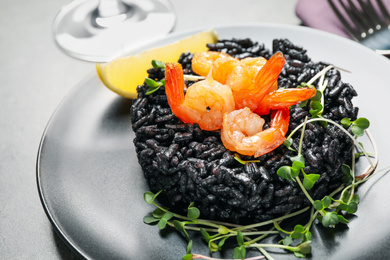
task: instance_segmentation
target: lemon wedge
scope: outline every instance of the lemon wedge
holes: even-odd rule
[[[147,50],[139,54],[125,57],[119,58],[107,63],[97,63],[96,66],[97,72],[101,80],[109,89],[122,96],[128,98],[137,98],[137,93],[136,88],[144,82],[145,77],[147,77],[147,69],[152,67],[151,62],[153,59],[165,62],[177,62],[181,54],[188,51],[193,52],[198,52],[207,51],[208,49],[206,45],[208,43],[216,43],[218,39],[217,33],[213,30],[204,31],[180,40],[171,44]]]

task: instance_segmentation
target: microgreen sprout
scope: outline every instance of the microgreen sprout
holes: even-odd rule
[[[302,256],[310,254],[309,243],[310,236],[306,234],[302,244],[294,246],[282,244],[269,245],[257,243],[269,235],[275,235],[280,232],[274,228],[266,230],[261,230],[257,228],[271,225],[275,222],[279,223],[285,219],[301,214],[309,209],[305,208],[293,213],[271,220],[244,226],[228,223],[216,221],[200,219],[200,211],[191,203],[188,208],[187,216],[174,213],[161,206],[155,201],[157,197],[162,191],[155,194],[151,192],[144,192],[144,201],[157,207],[154,211],[144,217],[144,223],[152,225],[156,224],[161,230],[169,226],[174,228],[182,234],[188,242],[186,252],[182,259],[213,259],[215,258],[192,253],[192,242],[187,231],[197,231],[201,233],[208,246],[210,253],[221,251],[229,238],[235,238],[237,245],[233,251],[232,259],[245,259],[247,248],[253,247],[258,249],[266,255],[269,256],[263,248],[270,247],[275,247],[288,250],[301,255]],[[246,259],[262,259],[263,255]]]
[[[318,73],[307,83],[303,82],[300,86],[305,87],[313,87],[311,84],[316,80],[319,78],[318,87],[316,93],[316,95],[311,98],[310,101],[310,108],[309,113],[311,114],[312,118],[323,118],[322,113],[323,115],[325,105],[324,96],[324,92],[327,86],[328,82],[329,81],[325,80],[325,74],[335,66],[331,65],[325,68]],[[309,101],[309,100],[304,101],[306,102],[301,102],[300,105],[302,107],[306,105]],[[320,122],[324,127],[328,126],[326,121],[320,121]]]
[[[157,91],[160,87],[165,85],[165,79],[163,79],[160,81],[156,81],[152,79],[146,77],[145,80],[145,82],[148,86],[149,87],[145,95],[149,95]],[[185,81],[197,81],[205,79],[206,78],[202,76],[190,75],[183,75]],[[152,64],[153,68],[158,68],[166,70],[165,69],[165,62],[160,61],[156,60],[152,60]]]
[[[260,162],[260,160],[242,160],[239,154],[235,154],[234,159],[236,160],[240,163],[244,165],[247,163],[256,162]]]
[[[284,146],[291,151],[295,151],[293,152],[297,151],[291,147],[292,145],[291,137],[290,139],[288,139],[286,138],[283,143]]]
[[[357,136],[363,136],[365,130],[370,126],[370,121],[365,118],[358,118],[354,121],[352,121],[348,118],[344,118],[341,120],[341,124],[346,128],[350,127],[351,125],[351,131]]]
[[[160,61],[156,60],[152,60],[152,64],[153,68],[158,68],[165,69],[165,62]]]
[[[146,91],[145,95],[149,95],[153,93],[159,89],[159,88],[165,84],[165,80],[164,79],[159,82],[149,78],[145,78],[145,82],[148,86],[149,87],[147,93]]]

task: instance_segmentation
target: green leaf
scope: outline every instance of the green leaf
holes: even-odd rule
[[[169,220],[170,219],[175,215],[171,212],[168,212],[164,213],[164,214],[161,219]]]
[[[353,133],[354,134],[357,136],[363,136],[364,134],[364,129],[361,128],[357,126],[353,125],[351,128],[351,130]]]
[[[313,100],[311,101],[315,101],[317,102],[321,101],[322,96],[322,92],[320,91],[316,91],[315,97],[314,95],[311,99]],[[322,104],[320,102],[320,104],[322,108]]]
[[[206,242],[209,242],[211,239],[211,237],[208,233],[204,228],[200,228],[200,231],[202,235]]]
[[[145,83],[151,88],[155,88],[159,87],[163,85],[161,82],[157,82],[154,80],[149,78],[145,78]]]
[[[301,225],[299,224],[294,227],[294,232],[303,233],[305,232],[305,228]]]
[[[164,229],[166,227],[167,221],[166,219],[162,218],[161,218],[158,223],[158,226],[160,230]]]
[[[157,208],[153,211],[153,216],[158,219],[161,219],[162,217],[165,213],[165,211],[161,210],[163,209]]]
[[[333,212],[328,212],[323,216],[322,221],[322,223],[324,227],[334,227],[338,222],[339,224],[339,219],[337,213]]]
[[[192,254],[191,253],[193,242],[191,239],[188,243],[186,250],[187,255],[188,254]]]
[[[353,173],[350,167],[346,164],[342,164],[341,168],[343,175],[344,173],[343,181],[345,184],[349,184],[352,183],[353,179],[354,178]]]
[[[365,129],[369,128],[370,124],[369,120],[365,118],[359,118],[357,119],[352,123],[356,126],[364,130]]]
[[[144,200],[147,204],[151,204],[153,203],[155,198],[155,194],[149,191],[147,192],[145,192],[144,195]]]
[[[306,190],[310,190],[314,185],[317,180],[319,179],[320,175],[318,174],[307,174],[309,175],[304,174],[303,184]]]
[[[350,167],[348,167],[350,166],[346,164],[342,164],[341,168],[342,172],[346,175],[348,175],[352,176],[352,171]]]
[[[303,240],[302,238],[302,242],[309,241],[311,240],[312,236],[311,232],[309,231],[307,231],[304,235]]]
[[[294,171],[294,173],[298,172],[299,175],[300,170],[304,168],[306,166],[299,161],[295,161],[292,163],[292,167]]]
[[[224,234],[222,235],[227,234],[229,233],[229,229],[224,226],[220,225],[218,229],[218,233],[220,234]]]
[[[233,259],[245,259],[246,255],[246,248],[243,246],[238,247],[234,248],[233,255]]]
[[[314,208],[318,211],[322,211],[320,210],[324,209],[323,203],[319,200],[316,200],[316,202],[315,200],[313,204]]]
[[[165,62],[160,61],[156,60],[152,60],[152,66],[155,68],[161,68],[165,69]]]
[[[200,214],[200,212],[198,208],[194,207],[192,207],[191,204],[189,208],[188,206],[188,210],[187,217],[191,220],[195,220],[199,218]]]
[[[320,123],[325,129],[327,127],[328,123],[327,121],[320,121]],[[324,118],[322,116],[318,116],[320,118]]]
[[[331,205],[332,201],[330,197],[328,196],[326,196],[321,200],[323,204],[324,209],[325,208],[327,208]]]
[[[162,191],[161,189],[159,192],[155,194],[149,191],[145,192],[143,196],[144,197],[144,201],[148,204],[153,204],[155,199],[156,199],[156,198]]]
[[[299,107],[302,108],[306,106],[309,101],[310,100],[305,100],[300,102],[299,103]]]
[[[293,167],[299,169],[304,168],[305,166],[305,160],[303,156],[304,155],[296,155],[298,156],[290,157],[290,159],[293,163]]]
[[[291,148],[292,144],[292,142],[290,138],[288,139],[286,138],[283,143],[283,145],[291,151],[296,151],[295,149]]]
[[[219,251],[219,248],[217,244],[211,241],[209,241],[208,246],[211,253]]]
[[[155,92],[160,88],[158,87],[154,88],[149,88],[147,92],[146,91],[145,95],[149,95]]]
[[[340,203],[337,207],[337,209],[347,211],[348,207],[348,205],[344,203]]]
[[[183,256],[182,260],[192,260],[193,259],[193,255],[189,253],[190,254],[185,254],[187,255]]]
[[[294,255],[298,258],[304,258],[307,256],[303,254],[298,251],[294,251]]]
[[[359,204],[360,200],[359,196],[357,195],[359,194],[354,194],[352,199],[351,202],[353,202],[357,204]]]
[[[156,218],[151,214],[147,214],[149,215],[144,216],[143,221],[145,224],[151,224],[155,223],[159,221],[160,220]]]
[[[242,246],[244,244],[244,240],[243,235],[241,231],[238,231],[237,234],[237,241],[239,246]]]
[[[349,118],[344,118],[339,122],[346,128],[348,128],[351,124],[352,123]]]
[[[145,78],[145,83],[149,86],[148,90],[145,94],[145,95],[149,95],[153,93],[159,89],[160,87],[164,85],[165,84],[161,82],[157,82],[154,80],[149,78]]]
[[[342,198],[341,198],[344,203],[348,203],[348,201],[351,195],[349,191],[347,189],[343,194]]]
[[[294,228],[294,230],[292,234],[291,233],[291,237],[294,239],[297,239],[302,237],[305,231],[304,227],[301,225],[296,225]]]
[[[344,218],[345,217],[341,215],[337,215],[338,217],[339,223],[346,224],[350,223],[349,222],[348,220]]]
[[[185,228],[185,223],[183,222],[177,221],[179,220],[174,220],[173,222],[174,226],[178,231],[183,233],[183,234],[187,240],[188,242],[189,240],[189,236]]]
[[[348,207],[346,211],[351,214],[357,213],[356,212],[358,208],[357,204],[354,202],[352,202],[348,204]]]
[[[154,198],[155,194],[149,191],[147,192],[145,192],[144,195],[144,201],[148,204],[152,204],[154,202]]]
[[[320,102],[316,101],[312,101],[310,104],[310,108],[309,112],[312,116],[316,116],[322,112],[323,108],[322,104]]]
[[[294,180],[295,181],[292,176],[291,173],[291,167],[287,166],[284,166],[280,167],[277,171],[277,175],[284,179],[290,180]]]
[[[302,254],[305,255],[305,256],[310,254],[311,252],[311,247],[310,245],[311,241],[306,241],[297,246],[296,252],[295,250],[294,253],[297,252]]]
[[[295,167],[297,168],[291,167],[290,166],[291,172],[291,176],[294,178],[298,176],[299,176],[299,175],[301,168]],[[294,167],[294,162],[293,165]],[[295,182],[295,179],[294,180]]]
[[[221,250],[225,242],[229,237],[225,237],[223,238],[222,238],[218,244],[219,250]]]

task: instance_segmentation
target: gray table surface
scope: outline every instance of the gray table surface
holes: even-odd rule
[[[36,182],[36,160],[38,148],[43,131],[53,112],[67,93],[80,81],[94,70],[94,64],[68,57],[57,48],[52,37],[51,27],[55,16],[62,6],[71,2],[66,0],[44,0],[24,1],[2,0],[0,11],[0,102],[1,106],[0,119],[0,259],[79,259],[77,255],[62,242],[45,214],[39,198]],[[299,24],[300,20],[295,15],[296,0],[243,0],[239,1],[227,0],[199,0],[195,1],[181,0],[172,0],[177,14],[177,21],[174,32],[198,27],[228,24],[239,22],[267,22],[291,24]]]

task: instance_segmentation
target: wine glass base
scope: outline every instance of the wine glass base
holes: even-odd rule
[[[168,1],[160,0],[123,0],[125,11],[117,15],[107,16],[104,17],[100,16],[98,10],[99,0],[79,0],[71,3],[63,8],[56,17],[53,26],[54,39],[59,48],[67,54],[71,56],[82,60],[94,62],[104,62],[109,61],[122,54],[131,52],[132,49],[138,48],[145,44],[161,38],[171,32],[174,26],[176,17],[172,6]]]

